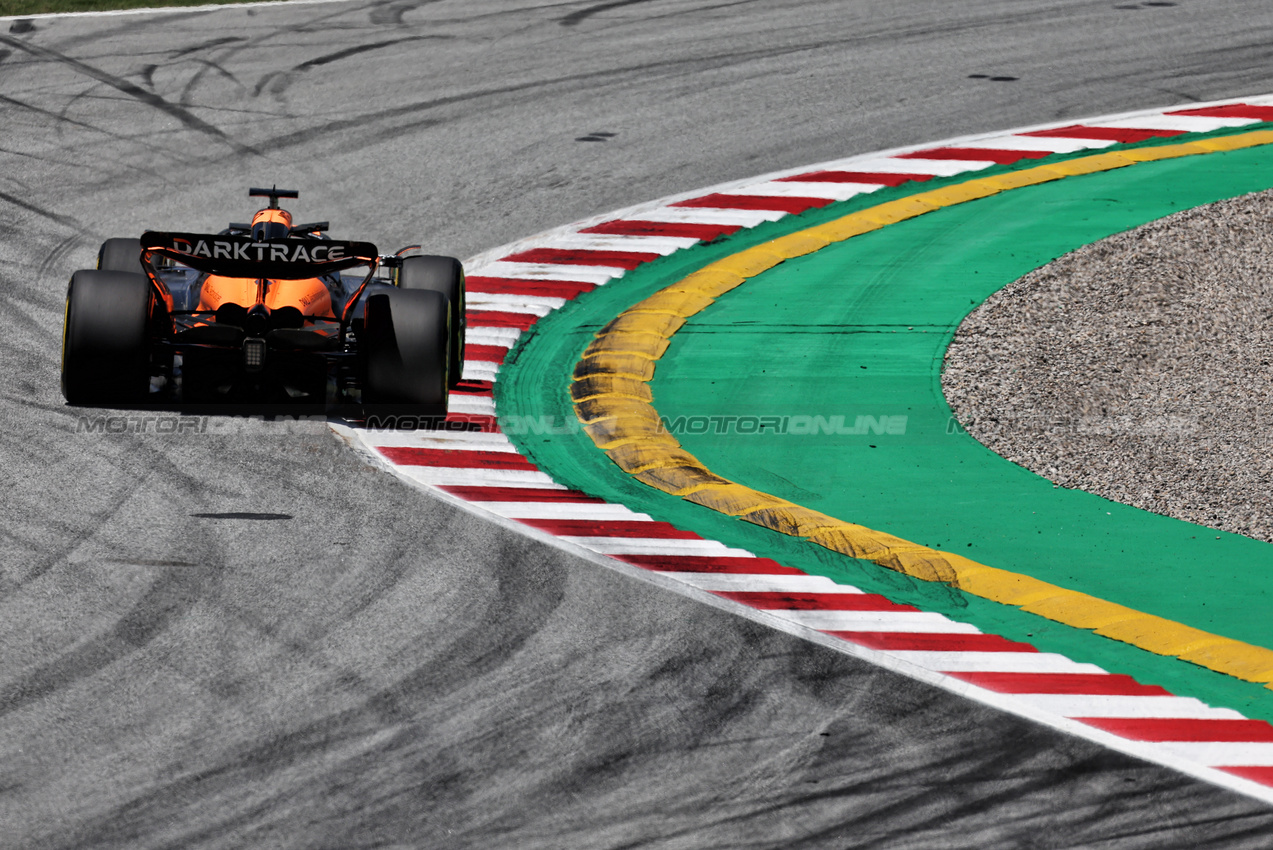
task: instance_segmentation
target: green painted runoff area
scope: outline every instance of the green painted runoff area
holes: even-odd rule
[[[941,358],[962,318],[996,290],[1070,250],[1174,212],[1273,186],[1273,149],[1256,148],[1141,164],[1016,190],[926,214],[791,260],[743,284],[688,321],[659,362],[652,385],[655,406],[687,449],[719,475],[839,518],[1249,643],[1273,646],[1269,605],[1273,583],[1273,545],[1144,512],[1079,491],[1062,489],[990,452],[955,426],[940,386]],[[498,390],[501,416],[552,416],[561,433],[509,433],[518,444],[559,481],[722,541],[1013,638],[1220,705],[1273,721],[1273,692],[933,583],[918,581],[677,499],[631,480],[572,425],[568,391],[570,371],[594,332],[626,307],[704,265],[749,246],[886,200],[941,185],[936,182],[859,198],[663,259],[576,300],[548,318],[511,354]]]

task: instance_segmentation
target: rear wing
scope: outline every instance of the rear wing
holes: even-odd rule
[[[375,267],[379,261],[378,249],[372,243],[300,238],[258,241],[248,236],[157,232],[151,231],[141,235],[142,260],[145,265],[152,256],[160,256],[202,272],[228,277],[268,279],[302,279],[316,277],[363,265]]]

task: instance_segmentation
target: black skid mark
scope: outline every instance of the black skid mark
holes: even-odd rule
[[[242,154],[256,154],[255,150],[230,139],[224,131],[204,121],[180,106],[169,102],[157,94],[146,90],[130,82],[72,58],[36,45],[32,45],[5,35],[0,35],[1,42],[38,58],[62,64],[85,76],[95,79],[146,105],[150,106],[175,118],[185,126],[226,143]]]
[[[171,823],[174,814],[197,801],[240,790],[263,777],[294,769],[307,771],[316,754],[335,754],[348,747],[363,750],[361,742],[377,742],[360,759],[399,757],[411,742],[427,734],[428,705],[462,690],[512,662],[529,642],[537,637],[561,605],[565,595],[565,575],[546,562],[524,565],[511,556],[496,573],[497,589],[484,610],[474,612],[474,624],[442,647],[434,647],[425,660],[378,688],[350,669],[338,682],[354,699],[353,704],[322,714],[302,714],[279,729],[258,734],[207,763],[147,787],[121,808],[98,816],[79,827],[85,835],[111,835],[119,846],[141,844],[144,832],[159,823]],[[217,822],[182,833],[179,846],[194,846],[225,835],[226,829]],[[520,724],[514,734],[498,728],[488,732],[492,735],[508,735],[510,751],[519,746]],[[435,788],[429,791],[431,799],[441,792]],[[298,645],[297,652],[307,652],[307,645]]]
[[[151,642],[191,609],[204,594],[207,572],[195,570],[170,572],[160,578],[134,607],[115,623],[110,631],[71,650],[37,669],[0,691],[0,716],[16,711],[96,674]]]
[[[106,559],[105,563],[129,566],[178,568],[194,568],[203,567],[204,565],[192,562],[168,559],[133,559],[112,558]]]
[[[399,4],[379,5],[375,6],[370,13],[369,20],[371,24],[385,26],[402,26],[404,14],[417,8],[417,4]]]
[[[246,88],[234,74],[215,61],[203,59],[191,60],[197,62],[202,66],[193,75],[183,88],[179,101],[184,106],[189,105],[191,96],[195,88],[210,69],[240,89],[246,92]]]
[[[281,97],[294,80],[296,74],[339,61],[352,56],[404,43],[425,40],[451,39],[451,36],[426,35],[417,35],[350,47],[304,61],[286,71],[276,71],[265,74],[257,82],[253,90],[253,96],[260,96],[264,90],[277,97]]]
[[[56,112],[0,94],[0,104],[5,104],[29,111],[33,113],[53,120],[56,125],[64,124],[82,128],[112,139],[127,139],[136,143],[136,139],[70,117],[66,114],[70,109],[69,103],[75,102],[81,95],[77,95],[65,106],[61,112]],[[156,146],[142,140],[147,147],[157,153],[161,152]],[[63,131],[59,125],[57,131],[60,136]],[[155,174],[148,172],[143,172],[150,176]],[[27,156],[35,156],[27,153]]]
[[[203,50],[221,46],[228,44],[248,41],[245,37],[237,36],[230,36],[214,39],[210,41],[175,51],[170,54],[170,59],[176,59]]]
[[[605,142],[617,135],[616,133],[598,131],[600,132],[592,132],[575,139],[576,141],[587,142]]]
[[[294,515],[278,513],[243,512],[204,513],[196,513],[190,515],[196,518],[265,521],[282,521],[294,519]]]
[[[114,138],[123,138],[119,136],[87,123],[73,119],[32,104],[17,100],[8,96],[0,95],[0,102],[18,108],[28,110],[38,115],[53,119],[58,122],[63,122],[89,130],[95,131]]]
[[[71,228],[78,232],[86,229],[74,219],[43,208],[5,192],[0,191],[0,202],[5,202],[29,211],[43,218],[48,219],[66,227]]]
[[[413,135],[432,127],[445,123],[443,119],[435,118],[422,118],[386,129],[380,130],[376,133],[376,142],[384,143],[400,137]],[[334,153],[350,154],[365,150],[367,146],[366,140],[358,139],[340,145],[334,149]]]
[[[452,40],[453,36],[425,35],[418,35],[361,45],[358,45],[308,60],[297,65],[291,70],[298,71],[303,71],[335,62],[345,58],[367,52],[408,42],[427,40]]]
[[[271,95],[281,96],[291,82],[291,72],[275,71],[263,75],[257,82],[253,90],[253,97],[259,97],[267,88]]]
[[[442,0],[419,0],[415,2],[392,2],[375,4],[370,12],[369,21],[372,25],[403,26],[403,17],[406,12],[415,10],[424,5],[440,2]]]
[[[611,2],[601,3],[569,14],[559,20],[560,25],[569,27],[577,25],[584,20],[596,14],[618,8],[650,1],[648,0],[611,0]]]
[[[86,252],[90,245],[90,240],[84,232],[76,232],[59,241],[46,255],[39,265],[37,272],[37,280],[55,280],[54,270],[67,266],[66,259],[82,251]]]
[[[601,80],[621,78],[635,74],[682,75],[687,64],[696,69],[712,69],[747,61],[753,58],[773,59],[791,53],[802,52],[810,48],[802,46],[798,48],[736,51],[698,57],[688,62],[681,59],[654,61],[618,67],[601,72],[589,71],[495,87],[408,103],[350,117],[334,119],[324,123],[264,140],[256,144],[256,152],[261,155],[279,151],[296,144],[313,142],[316,138],[348,129],[377,127],[374,132],[378,140],[384,134],[377,126],[393,120],[456,104],[477,102],[483,99],[505,97],[560,86],[582,85],[592,88]],[[286,88],[286,82],[275,78],[287,75],[277,73],[265,75],[256,87],[258,93],[267,85]]]

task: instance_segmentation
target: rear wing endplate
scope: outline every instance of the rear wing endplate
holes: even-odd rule
[[[379,258],[377,247],[371,243],[299,238],[258,241],[246,236],[157,232],[151,231],[141,235],[142,260],[145,264],[153,256],[163,257],[202,272],[229,277],[267,279],[307,279],[363,265],[375,267]]]

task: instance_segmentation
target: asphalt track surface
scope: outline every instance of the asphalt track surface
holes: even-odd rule
[[[1200,3],[917,2],[887,5],[851,2],[456,2],[350,3],[0,23],[0,359],[0,765],[0,847],[1124,847],[1267,846],[1273,811],[1255,802],[1016,719],[671,594],[477,519],[372,467],[318,424],[203,419],[203,433],[84,433],[56,387],[64,283],[105,238],[151,227],[216,228],[251,214],[245,187],[265,182],[303,191],[294,212],[390,250],[411,242],[463,257],[565,222],[674,192],[902,144],[1087,115],[1273,91],[1265,39],[1273,9],[1235,0]]]

